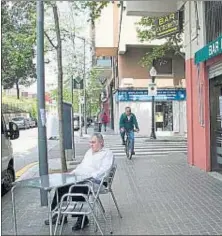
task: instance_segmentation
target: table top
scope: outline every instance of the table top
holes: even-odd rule
[[[66,173],[55,173],[53,174],[43,175],[39,177],[36,177],[19,181],[14,182],[14,186],[15,185],[18,187],[22,187],[33,188],[42,189],[47,191],[72,184],[76,184],[85,180],[89,178],[86,176],[80,176],[72,174]]]

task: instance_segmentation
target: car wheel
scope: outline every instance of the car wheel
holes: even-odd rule
[[[15,175],[13,167],[8,167],[8,168],[4,177],[3,186],[2,185],[3,189],[4,194],[5,193],[9,191],[11,189],[12,185],[12,184],[15,180]]]

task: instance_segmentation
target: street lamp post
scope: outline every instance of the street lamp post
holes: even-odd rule
[[[79,128],[80,132],[80,137],[82,137],[83,136],[82,131],[82,101],[81,92],[79,89],[79,120],[80,130]]]
[[[85,130],[85,134],[87,134],[87,123],[86,108],[86,80],[85,69],[86,65],[85,60],[86,54],[85,56],[86,52],[85,53],[86,46],[86,42],[85,38],[83,39],[84,45],[84,62],[83,77],[84,80],[83,81],[84,97],[84,120]]]
[[[86,39],[82,37],[74,35],[74,37],[75,37],[83,41],[84,46],[83,47],[83,52],[84,56],[83,54],[84,59],[83,66],[83,88],[84,96],[83,94],[84,98],[84,112],[83,110],[84,116],[84,120],[85,130],[85,134],[87,134],[87,126],[86,111]]]
[[[73,131],[72,133],[72,137],[73,141],[72,139],[73,143],[72,141],[73,151],[73,159],[75,159],[75,141],[74,126],[74,113],[73,115],[74,111],[74,106],[73,102],[74,103],[73,88],[74,79],[72,75],[71,80],[71,92],[72,108],[72,112],[71,116],[72,122],[71,121]]]
[[[156,139],[155,128],[155,108],[154,110],[155,102],[155,96],[152,96],[152,120],[151,133],[150,138],[152,139]],[[152,79],[152,83],[155,83],[155,79],[157,74],[157,72],[154,66],[153,65],[150,71],[150,75]]]
[[[37,9],[36,7],[37,15],[37,84],[38,106],[38,142],[39,164],[39,172],[40,176],[49,174],[48,173],[48,166],[47,147],[46,124],[45,100],[45,79],[44,56],[44,2],[42,1],[37,1]],[[42,206],[46,206],[48,204],[47,193],[46,191],[42,190],[40,190],[41,198],[41,204]]]

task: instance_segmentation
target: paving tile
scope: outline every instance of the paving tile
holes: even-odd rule
[[[106,209],[106,213],[108,221],[108,225],[105,230],[105,225],[101,217],[99,219],[104,230],[108,234],[108,227],[112,226],[114,235],[200,235],[222,235],[222,182],[197,168],[188,166],[186,162],[186,155],[172,154],[168,156],[156,157],[148,156],[136,157],[131,161],[124,159],[117,159],[118,169],[113,185],[113,189],[123,217],[123,219],[119,219],[117,211],[111,197],[107,195],[101,196],[102,201]],[[40,207],[39,190],[21,189],[16,190],[16,205],[19,217],[18,224],[19,234],[28,235],[48,235],[48,227],[44,225],[44,221],[47,216],[47,209]],[[6,194],[2,199],[2,234],[7,235],[12,235],[12,216],[11,199],[10,194]],[[69,217],[69,222],[64,228],[63,234],[70,235],[74,234],[71,229],[75,221]],[[95,234],[92,222],[89,227],[83,231],[76,233],[78,235],[88,235]]]

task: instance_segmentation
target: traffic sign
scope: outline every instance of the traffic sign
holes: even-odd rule
[[[148,87],[148,96],[157,96],[157,87],[156,83],[150,83]]]
[[[83,89],[84,85],[83,84],[83,79],[78,76],[79,77],[74,78],[73,81],[73,89]]]

